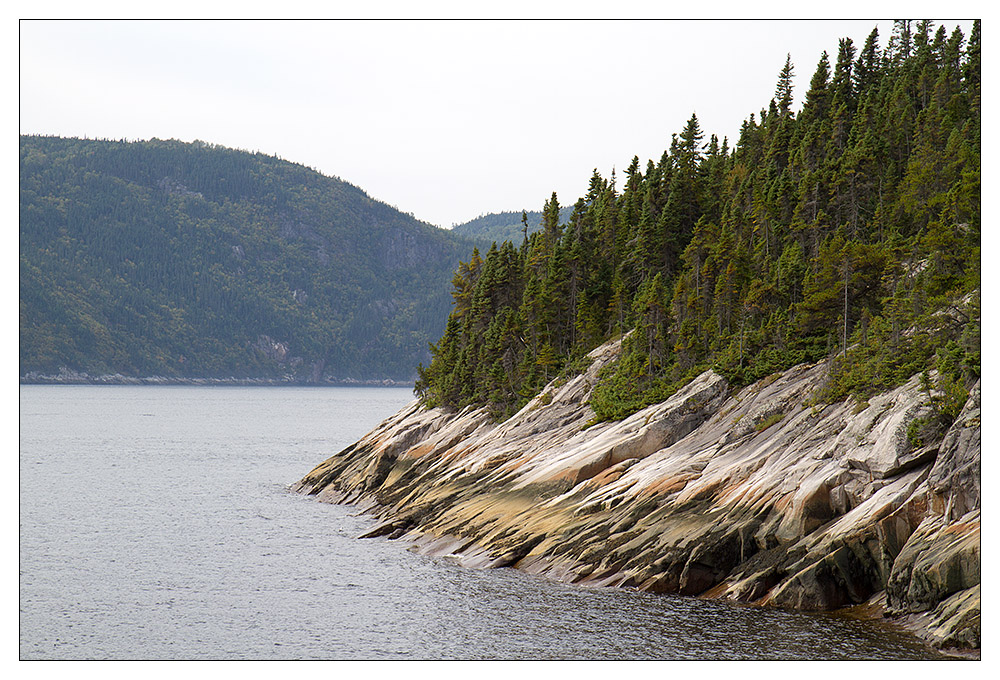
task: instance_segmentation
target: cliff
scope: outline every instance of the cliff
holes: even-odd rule
[[[568,582],[724,599],[767,606],[826,611],[861,604],[898,620],[937,647],[980,647],[980,391],[977,383],[960,416],[947,431],[914,449],[913,425],[932,412],[918,375],[903,386],[862,403],[812,404],[809,398],[827,377],[827,364],[802,365],[738,390],[709,370],[670,398],[620,421],[587,426],[593,415],[586,402],[599,370],[617,355],[620,343],[610,343],[591,352],[593,363],[583,375],[550,385],[511,419],[495,425],[482,410],[425,409],[416,400],[359,441],[316,467],[295,488],[327,502],[361,503],[387,520],[367,535],[407,539],[423,552],[453,555],[467,566],[515,568]]]

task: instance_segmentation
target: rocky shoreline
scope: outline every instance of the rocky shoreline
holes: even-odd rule
[[[304,477],[294,488],[328,502],[360,504],[386,521],[365,535],[407,539],[420,552],[453,556],[469,567],[510,567],[580,585],[621,587],[805,610],[837,610],[859,606],[872,615],[889,617],[940,649],[962,649],[976,657],[980,644],[980,390],[977,383],[957,421],[934,441],[914,443],[912,424],[932,413],[918,376],[894,390],[864,403],[813,404],[811,398],[827,377],[826,364],[802,365],[738,390],[709,370],[672,397],[618,422],[592,425],[587,399],[600,369],[618,355],[619,343],[609,343],[591,352],[592,364],[583,375],[551,384],[511,419],[496,425],[483,410],[426,409],[415,401]]]

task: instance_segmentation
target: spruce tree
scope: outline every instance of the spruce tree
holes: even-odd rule
[[[791,107],[793,100],[793,85],[794,69],[789,52],[786,58],[786,62],[780,72],[774,98],[777,104],[778,109],[782,116],[787,118],[791,113]]]

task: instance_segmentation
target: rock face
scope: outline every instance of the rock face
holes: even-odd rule
[[[572,583],[627,587],[801,609],[826,610],[873,601],[937,646],[978,648],[980,636],[980,413],[978,384],[961,415],[941,440],[914,450],[907,433],[910,423],[932,411],[918,377],[858,408],[851,403],[808,405],[808,399],[826,378],[827,365],[802,365],[734,392],[720,375],[707,371],[666,401],[637,412],[623,421],[586,426],[594,415],[586,403],[600,368],[617,356],[619,344],[610,343],[591,352],[593,363],[583,375],[549,386],[510,420],[494,425],[483,410],[426,409],[415,401],[350,447],[317,466],[295,488],[329,502],[363,503],[388,520],[368,534],[411,540],[419,551],[453,555],[470,567],[514,567]]]

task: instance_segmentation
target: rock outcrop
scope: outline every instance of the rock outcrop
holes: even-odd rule
[[[772,606],[826,611],[871,601],[938,647],[979,648],[980,456],[980,401],[978,384],[961,415],[940,440],[914,447],[907,429],[932,409],[918,377],[865,403],[812,404],[810,398],[827,378],[826,364],[801,365],[734,392],[722,377],[708,370],[666,401],[644,409],[619,422],[594,424],[587,400],[601,368],[616,357],[620,345],[612,342],[591,352],[592,364],[585,373],[547,388],[509,420],[495,425],[483,410],[426,409],[415,401],[359,441],[315,468],[295,488],[329,502],[362,503],[387,521],[368,534],[411,540],[419,551],[452,555],[470,567],[511,566],[568,582],[726,599]]]

